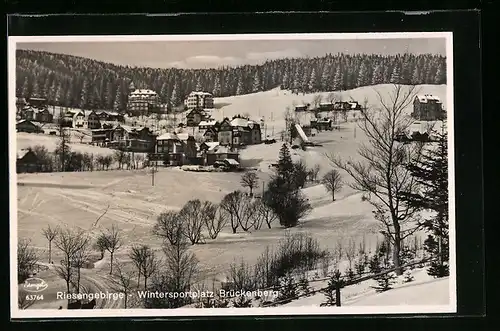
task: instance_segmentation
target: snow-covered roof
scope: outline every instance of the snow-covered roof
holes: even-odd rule
[[[188,133],[184,132],[182,133],[178,133],[177,136],[181,141],[185,141],[188,140],[188,139],[191,135]]]
[[[215,149],[220,145],[219,142],[206,142],[204,143],[208,146],[208,150],[210,151]]]
[[[216,152],[215,153],[219,154],[228,153],[230,152],[230,149],[228,147],[224,146],[218,146],[212,150]]]
[[[231,165],[239,165],[239,162],[235,161],[237,160],[231,159],[228,158],[228,159],[223,160]]]
[[[103,125],[117,125],[117,121],[101,121],[99,122]]]
[[[213,120],[209,121],[201,121],[199,124],[199,126],[212,126],[216,125],[217,121],[216,120]]]
[[[249,119],[241,118],[235,118],[230,121],[231,126],[247,127],[250,123],[251,121],[247,120]]]
[[[150,89],[137,89],[132,92],[131,91],[131,95],[155,95],[158,94],[154,91]]]
[[[20,159],[24,157],[29,151],[28,149],[21,149],[17,151],[17,158]]]
[[[429,101],[433,101],[437,103],[441,103],[441,101],[439,97],[428,94],[424,94],[426,95],[417,95],[416,98],[418,98],[419,102],[422,103],[426,103]]]
[[[299,104],[294,107],[298,108],[302,108],[307,107],[307,106],[303,104]]]
[[[178,136],[174,133],[166,132],[168,133],[164,133],[156,138],[156,140],[180,140]]]
[[[323,102],[319,104],[322,106],[330,106],[333,104],[330,102]]]
[[[194,91],[190,93],[189,96],[197,96],[195,95],[202,96],[212,96],[212,94],[207,92],[199,91]]]
[[[124,125],[120,124],[120,125],[116,127],[120,127],[124,129],[124,130],[128,132],[131,132],[135,129],[130,126],[126,125]]]
[[[86,116],[82,113],[84,112],[76,112],[75,113],[71,113],[67,114],[70,115],[72,114],[73,119],[76,119],[77,116],[83,116],[81,115]]]
[[[24,119],[22,120],[21,120],[17,122],[16,121],[16,125],[21,124],[25,122],[28,122],[34,124],[35,126],[39,126],[42,124],[39,122],[31,120]]]

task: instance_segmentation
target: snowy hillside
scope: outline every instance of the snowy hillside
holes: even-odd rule
[[[293,109],[294,105],[312,103],[316,95],[321,95],[325,102],[327,97],[331,92],[327,92],[307,94],[294,94],[290,91],[277,89],[258,93],[220,98],[215,98],[214,103],[222,106],[212,112],[212,116],[218,120],[236,115],[249,115],[252,119],[259,120],[263,117],[268,128],[268,135],[274,129],[275,135],[279,132],[284,129],[285,125],[284,115],[287,109]],[[337,98],[344,101],[355,100],[362,104],[365,99],[368,101],[368,106],[375,106],[379,104],[379,97],[378,92],[382,95],[389,95],[394,87],[392,84],[381,84],[383,85],[368,86],[346,91],[336,92]],[[431,94],[440,97],[443,102],[444,109],[447,109],[446,98],[446,85],[420,85],[416,87],[417,94]],[[300,121],[307,122],[309,118],[310,114],[303,114],[303,117],[299,117]],[[410,87],[405,87],[406,91]],[[408,109],[409,114],[412,109]]]

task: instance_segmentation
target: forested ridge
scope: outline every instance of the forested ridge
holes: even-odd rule
[[[245,94],[272,89],[278,86],[306,93],[325,91],[345,90],[363,86],[388,83],[409,84],[446,84],[446,57],[431,54],[415,55],[409,54],[389,56],[360,54],[356,55],[336,54],[328,54],[322,57],[308,58],[290,58],[268,61],[259,65],[246,65],[235,67],[222,67],[215,69],[160,69],[140,67],[121,66],[76,56],[29,50],[17,50],[16,59],[16,95],[22,97],[46,97],[50,104],[85,109],[106,109],[125,110],[130,87],[151,89],[158,92],[163,103],[168,103],[173,106],[180,104],[186,95],[194,90],[202,90],[213,93],[217,97]]]

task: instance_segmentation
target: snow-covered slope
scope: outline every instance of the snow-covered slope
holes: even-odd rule
[[[220,120],[225,117],[230,117],[239,114],[243,115],[248,114],[253,119],[257,120],[263,118],[268,128],[268,135],[274,130],[276,136],[285,126],[284,115],[288,107],[291,111],[295,104],[302,104],[313,103],[314,96],[321,95],[325,100],[331,92],[326,92],[306,94],[294,94],[290,91],[277,88],[272,90],[250,94],[220,98],[215,98],[214,103],[222,106],[214,110],[211,115],[216,119]],[[346,91],[335,92],[338,99],[346,101],[351,100],[355,100],[362,104],[365,99],[368,101],[368,105],[377,105],[379,100],[379,95],[386,96],[390,94],[395,87],[391,84],[382,84],[380,85],[368,86]],[[446,85],[418,85],[415,90],[420,94],[430,94],[438,96],[443,100],[443,104],[446,110]],[[306,123],[309,118],[310,114],[302,114],[300,119]],[[410,87],[406,86],[403,89],[407,91]]]

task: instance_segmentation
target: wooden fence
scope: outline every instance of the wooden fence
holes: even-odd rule
[[[342,285],[331,289],[335,291],[335,299],[336,306],[341,306],[341,289],[348,286],[357,284],[367,280],[373,279],[387,274],[396,271],[398,268],[391,268],[376,274],[371,274],[357,278],[357,279],[350,280],[345,276],[341,277],[339,281]],[[319,289],[313,290],[305,294],[298,295],[294,297],[284,299],[264,304],[263,307],[268,307],[278,305],[282,303],[286,303],[297,299],[315,294],[321,292],[323,292],[329,288],[325,287]],[[417,265],[428,263],[436,258],[428,258],[410,263],[399,267],[401,269],[403,269]],[[315,282],[328,280],[332,277],[327,278],[314,280],[309,282]],[[298,282],[293,285],[297,286]]]

